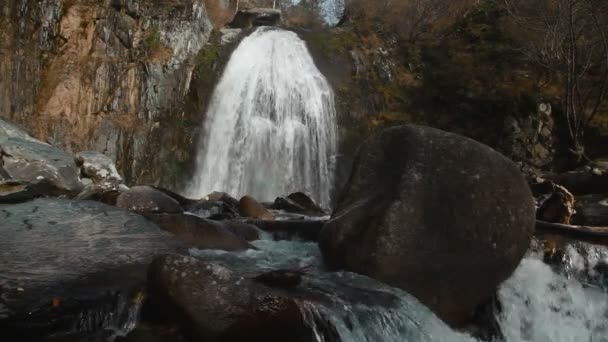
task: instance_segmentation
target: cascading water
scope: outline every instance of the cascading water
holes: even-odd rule
[[[317,244],[312,242],[259,240],[253,243],[258,249],[239,253],[191,249],[192,256],[227,263],[229,267],[247,272],[285,268],[311,267],[309,274],[300,286],[326,299],[315,303],[302,302],[300,308],[306,321],[315,331],[317,342],[328,341],[323,335],[324,326],[318,326],[319,322],[329,323],[334,329],[337,339],[329,339],[345,342],[387,342],[410,341],[472,342],[479,341],[469,335],[452,330],[409,294],[360,275],[344,272],[325,272]],[[495,314],[504,338],[496,341],[515,342],[549,342],[608,341],[608,295],[606,291],[608,275],[601,266],[608,264],[608,248],[579,243],[576,248],[568,247],[566,257],[552,267],[543,262],[543,254],[536,248],[527,255],[511,278],[502,285],[498,295],[502,309]]]
[[[213,191],[224,191],[234,196],[251,195],[260,200],[272,200],[276,196],[303,190],[327,207],[333,179],[332,159],[336,152],[336,130],[334,100],[333,92],[327,81],[316,67],[303,41],[293,32],[262,26],[242,41],[229,60],[224,73],[214,92],[207,114],[197,160],[196,177],[187,192],[191,197],[202,197]]]

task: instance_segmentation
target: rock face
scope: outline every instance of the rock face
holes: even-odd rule
[[[250,8],[252,9],[239,10],[236,14],[233,20],[229,25],[234,28],[248,29],[254,26],[275,26],[280,23],[281,17],[281,10],[277,9],[267,8]]]
[[[179,203],[174,199],[166,194],[150,186],[135,186],[119,195],[116,201],[116,205],[120,208],[126,209],[138,213],[182,213],[183,210]]]
[[[172,319],[197,340],[213,342],[218,341],[314,341],[312,330],[305,324],[303,315],[295,298],[284,290],[265,286],[250,279],[242,277],[239,273],[215,262],[205,262],[189,257],[166,255],[155,260],[150,267],[148,277],[149,292],[156,305],[162,308],[165,316]]]
[[[106,1],[68,0],[7,0],[0,3],[0,116],[29,128],[36,138],[53,143],[71,153],[86,150],[101,151],[114,161],[126,180],[131,183],[174,182],[183,166],[190,160],[190,151],[200,120],[200,110],[183,111],[184,96],[188,93],[197,55],[203,50],[212,30],[207,10],[212,4],[222,10],[228,10],[224,0],[149,1],[119,0]]]
[[[6,340],[41,340],[42,335],[64,332],[82,324],[84,311],[102,307],[108,304],[105,297],[114,297],[116,292],[128,293],[145,282],[146,265],[158,254],[179,252],[182,248],[181,243],[142,217],[124,210],[96,202],[53,199],[38,199],[23,204],[9,205],[0,204],[0,281],[0,327]],[[93,323],[92,329],[102,329],[104,324]]]
[[[535,223],[535,207],[532,195],[523,177],[513,163],[488,147],[457,135],[421,126],[407,125],[387,129],[365,141],[359,151],[350,177],[331,219],[321,232],[320,245],[325,260],[331,267],[345,269],[370,276],[406,290],[415,296],[447,322],[455,326],[466,324],[476,306],[490,298],[500,283],[510,276],[528,248]]]
[[[555,137],[554,120],[552,114],[552,109],[550,103],[542,103],[538,105],[536,113],[522,118],[515,118],[511,116],[505,118],[504,127],[504,138],[501,148],[510,159],[516,161],[521,170],[525,173],[537,174],[539,170],[551,165],[555,154]]]
[[[11,179],[35,182],[42,180],[48,180],[57,187],[75,195],[82,190],[83,186],[79,176],[80,172],[74,161],[73,157],[59,149],[31,138],[15,137],[5,137],[0,131],[0,155],[2,158],[2,167],[4,171]]]

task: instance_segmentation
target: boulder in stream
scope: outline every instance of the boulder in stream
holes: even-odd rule
[[[243,196],[239,202],[239,211],[242,216],[257,219],[272,220],[274,217],[271,212],[267,209],[254,198],[250,196]]]
[[[119,195],[116,201],[116,205],[121,208],[129,210],[138,213],[182,213],[183,209],[180,205],[178,201],[163,192],[156,189],[150,186],[135,186]]]
[[[162,316],[179,324],[187,334],[197,340],[212,342],[221,341],[315,341],[313,329],[308,325],[297,296],[284,289],[266,286],[220,263],[173,255],[166,255],[155,260],[150,267],[148,275],[148,285],[153,305],[162,311]]]
[[[406,290],[415,296],[445,321],[454,326],[461,326],[469,322],[476,307],[490,299],[500,284],[512,274],[528,248],[535,224],[535,202],[525,179],[512,162],[487,146],[461,136],[422,126],[406,125],[387,129],[371,137],[363,143],[355,160],[350,178],[340,197],[336,210],[321,232],[320,245],[325,261],[334,269],[344,269],[366,275]]]

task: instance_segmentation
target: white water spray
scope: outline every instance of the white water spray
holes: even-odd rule
[[[296,191],[307,192],[324,206],[329,205],[329,195],[333,181],[332,160],[336,152],[336,123],[333,92],[327,81],[316,67],[303,41],[294,32],[262,27],[243,40],[234,52],[214,93],[206,117],[203,138],[200,143],[195,180],[187,192],[191,197],[202,197],[213,191],[223,191],[235,196],[252,195],[259,200],[272,200],[277,196]]]

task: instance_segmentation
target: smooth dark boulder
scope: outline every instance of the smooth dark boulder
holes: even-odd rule
[[[182,213],[183,209],[180,205],[178,201],[166,194],[150,186],[135,186],[119,195],[116,201],[116,206],[138,213]]]
[[[261,204],[257,200],[250,196],[243,196],[239,202],[239,212],[242,216],[256,219],[271,220],[274,218],[273,214]]]
[[[330,220],[321,231],[319,244],[325,261],[333,269],[344,269],[366,275],[404,289],[415,296],[445,321],[454,326],[461,326],[469,322],[476,307],[490,299],[500,283],[512,274],[529,246],[535,223],[535,202],[525,179],[511,161],[488,147],[465,137],[426,127],[407,125],[387,129],[371,137],[363,143],[355,160],[350,178],[341,194],[337,207]]]
[[[53,183],[48,180],[44,179],[33,183],[30,183],[25,181],[9,180],[0,181],[0,203],[4,204],[13,203],[19,203],[31,200],[40,197],[53,197],[68,196],[71,194],[66,190],[57,188]]]
[[[301,192],[297,192],[291,194],[286,197],[277,197],[272,205],[272,209],[280,210],[284,210],[288,212],[297,213],[313,216],[321,216],[326,214],[324,210],[317,204],[307,195]]]
[[[224,227],[235,235],[246,241],[252,241],[259,240],[262,232],[257,226],[243,222],[239,220],[228,220],[220,222]]]
[[[80,180],[80,171],[75,162],[72,156],[59,149],[31,138],[27,139],[19,137],[0,137],[0,155],[3,161],[2,169],[13,179],[31,182],[35,182],[46,179],[54,184],[57,188],[65,190],[71,194],[75,195],[82,190],[83,186]]]
[[[147,266],[156,255],[185,251],[185,245],[141,216],[115,207],[92,201],[80,201],[61,199],[37,199],[22,204],[0,205],[0,327],[3,339],[36,341],[52,334],[73,333],[76,326],[89,331],[106,329],[121,308],[116,306],[119,301],[130,302],[130,296],[144,287]]]
[[[188,257],[166,255],[155,260],[150,267],[148,277],[148,286],[152,304],[162,310],[166,319],[177,323],[192,339],[210,342],[223,341],[263,341],[268,342],[277,341],[316,341],[313,331],[305,321],[299,302],[298,295],[280,288],[266,286],[220,263],[203,261]]]
[[[145,216],[157,224],[160,228],[173,234],[190,246],[202,249],[216,249],[230,251],[239,251],[246,250],[253,247],[247,243],[244,239],[236,235],[223,223],[205,219],[193,215],[183,214],[154,214],[150,213]]]

